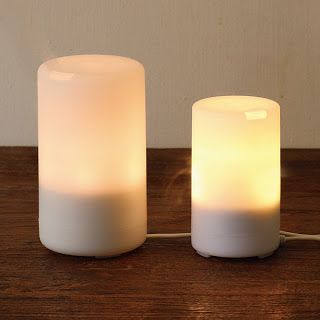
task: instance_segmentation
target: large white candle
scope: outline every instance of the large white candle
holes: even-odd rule
[[[91,256],[114,256],[133,249],[144,243],[146,235],[146,188],[145,101],[144,68],[138,61],[123,57],[102,55],[80,55],[56,58],[41,65],[38,71],[38,119],[39,151],[39,224],[41,241],[47,248],[64,254]]]
[[[194,104],[192,112],[192,246],[201,254],[205,256],[239,257],[260,256],[266,255],[274,251],[279,246],[280,167],[280,108],[276,102],[264,98],[241,96],[226,96],[203,99]]]

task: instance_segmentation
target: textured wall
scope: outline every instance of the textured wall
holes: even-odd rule
[[[147,77],[147,113],[148,145],[152,147],[190,147],[191,129],[191,106],[194,101],[207,96],[233,94],[256,95],[274,99],[282,105],[282,146],[287,147],[320,147],[320,34],[320,1],[280,0],[131,0],[64,0],[49,1],[43,0],[0,0],[0,145],[35,145],[37,141],[36,70],[41,61],[57,56],[84,53],[105,53],[129,56],[137,59],[145,65]]]

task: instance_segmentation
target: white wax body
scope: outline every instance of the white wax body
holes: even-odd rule
[[[273,252],[279,246],[280,212],[280,114],[279,105],[271,100],[256,97],[231,96],[203,99],[194,104],[192,114],[192,245],[199,253],[209,256],[232,257],[240,257],[263,256]]]
[[[81,55],[53,59],[40,66],[38,73],[38,134],[39,156],[39,224],[40,240],[47,248],[60,253],[84,256],[114,256],[131,250],[139,246],[145,241],[147,217],[146,208],[146,159],[144,70],[141,64],[129,58],[99,55]]]

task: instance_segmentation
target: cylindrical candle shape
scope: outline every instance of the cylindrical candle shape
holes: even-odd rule
[[[39,155],[39,219],[40,239],[44,246],[54,251],[66,254],[86,256],[113,256],[132,250],[144,242],[146,235],[146,188],[145,99],[144,68],[139,62],[125,57],[102,55],[79,55],[56,58],[41,65],[38,71],[38,133]]]
[[[207,256],[238,257],[263,256],[273,252],[279,246],[280,198],[280,106],[275,102],[264,98],[243,96],[223,96],[200,100],[193,105],[192,114],[192,245],[198,253]]]

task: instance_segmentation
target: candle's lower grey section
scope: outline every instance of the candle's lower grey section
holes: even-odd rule
[[[280,218],[278,207],[266,210],[252,211],[220,211],[201,207],[193,204],[192,209],[192,246],[198,251],[209,256],[232,257],[241,257],[262,256],[271,253],[278,248],[279,244]]]
[[[95,196],[96,195],[77,195],[58,192],[46,189],[40,186],[39,193],[39,222],[40,240],[47,248],[60,253],[83,256],[114,256],[134,249],[139,246],[145,241],[147,225],[146,194],[144,187],[125,192]]]

